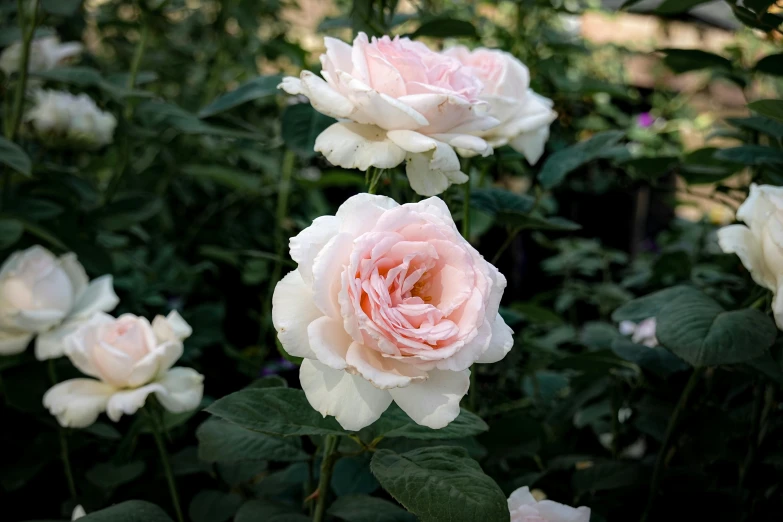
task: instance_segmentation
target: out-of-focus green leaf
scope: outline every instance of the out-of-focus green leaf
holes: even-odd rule
[[[760,100],[753,102],[748,105],[748,108],[762,115],[778,121],[783,122],[783,100],[769,99],[764,100]]]
[[[618,143],[625,136],[624,132],[615,130],[598,133],[587,140],[558,151],[548,158],[538,175],[539,180],[545,189],[551,189],[562,183],[568,174],[586,163],[602,157]]]
[[[271,76],[263,76],[255,78],[241,85],[232,91],[221,96],[214,100],[200,111],[198,116],[202,118],[206,118],[234,108],[250,101],[262,98],[272,97],[278,93],[277,85],[281,82],[282,76],[278,75]]]
[[[665,54],[664,60],[664,64],[676,73],[680,73],[709,68],[724,71],[729,71],[733,68],[731,62],[727,59],[716,54],[700,50],[692,49],[661,49],[660,51]]]
[[[30,159],[23,149],[14,143],[0,136],[0,162],[17,172],[26,176],[31,176],[32,172],[32,164]]]

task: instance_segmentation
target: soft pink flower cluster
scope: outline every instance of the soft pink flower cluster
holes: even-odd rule
[[[523,153],[532,164],[540,158],[549,134],[549,125],[556,117],[551,101],[536,94],[529,87],[529,73],[526,67],[510,54],[498,50],[481,49],[470,53],[466,48],[455,48],[439,54],[421,43],[398,37],[369,38],[361,32],[351,45],[332,38],[325,38],[326,53],[321,56],[321,77],[309,71],[303,71],[299,78],[289,77],[283,80],[280,87],[290,94],[307,96],[315,110],[339,120],[317,137],[315,148],[334,164],[346,168],[392,168],[404,162],[411,186],[419,195],[430,196],[440,194],[453,183],[465,183],[468,178],[461,170],[458,156],[490,155],[495,147],[508,144]]]

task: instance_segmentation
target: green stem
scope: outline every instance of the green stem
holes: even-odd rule
[[[520,228],[516,228],[508,232],[510,233],[496,253],[491,262],[493,265],[497,263],[500,258],[505,251],[511,244],[521,230]]]
[[[58,431],[60,450],[60,456],[70,495],[72,500],[77,501],[77,492],[74,478],[70,461],[69,450],[67,438],[67,432],[65,428],[58,426]],[[54,359],[49,359],[48,364],[48,374],[53,385],[57,385],[58,381]]]
[[[654,506],[662,477],[667,454],[675,433],[680,418],[684,412],[686,406],[690,396],[704,373],[705,368],[695,368],[683,391],[676,407],[670,418],[661,447],[659,450],[656,460],[651,482],[648,500],[641,522],[647,522]]]
[[[335,435],[327,435],[325,438],[324,447],[319,480],[317,502],[313,517],[313,522],[323,522],[326,508],[326,501],[329,491],[329,487],[334,466],[339,457],[335,453],[339,438]]]
[[[17,134],[21,123],[24,103],[25,92],[27,84],[31,45],[34,37],[38,11],[39,0],[33,0],[31,5],[32,15],[29,26],[27,26],[25,18],[25,2],[22,0],[17,0],[17,5],[19,24],[23,36],[19,70],[19,76],[14,94],[11,116],[7,121],[5,132],[7,140],[13,141]]]
[[[147,419],[155,440],[166,478],[172,502],[178,522],[184,522],[175,481],[171,468],[168,455],[163,438],[161,426],[157,415],[151,406],[147,406],[143,411],[146,413]]]
[[[281,176],[278,186],[278,194],[276,210],[276,259],[272,272],[269,289],[262,305],[264,312],[261,322],[261,337],[258,342],[263,342],[267,326],[267,319],[271,314],[270,310],[272,297],[276,284],[281,279],[283,261],[288,243],[286,232],[283,225],[288,213],[288,204],[291,188],[291,183],[296,161],[295,153],[290,150],[286,150],[282,159]]]
[[[385,170],[375,167],[371,167],[371,169],[374,169],[368,186],[368,194],[376,194],[377,189],[377,185]]]
[[[125,132],[121,141],[118,153],[117,167],[114,175],[111,180],[106,193],[105,202],[110,203],[120,186],[123,178],[128,170],[127,166],[130,155],[130,140]],[[130,90],[135,88],[140,66],[149,37],[150,28],[145,18],[142,18],[141,34],[133,55],[127,83],[126,86]],[[127,126],[133,117],[134,105],[133,101],[129,98],[126,103],[123,113],[123,118]]]

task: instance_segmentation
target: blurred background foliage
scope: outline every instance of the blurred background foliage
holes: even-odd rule
[[[270,319],[271,288],[293,265],[287,254],[288,238],[365,186],[361,174],[334,168],[312,150],[314,139],[331,121],[298,100],[281,96],[276,87],[282,75],[318,67],[323,34],[349,40],[355,32],[409,35],[437,48],[457,42],[509,50],[530,67],[533,89],[554,100],[558,114],[545,158],[533,168],[509,147],[472,162],[471,240],[509,279],[501,313],[516,331],[515,348],[501,364],[480,367],[468,406],[491,427],[482,436],[449,442],[466,448],[506,493],[526,484],[563,503],[592,506],[594,522],[639,520],[648,502],[656,455],[688,377],[689,365],[666,349],[637,345],[619,334],[614,310],[638,296],[688,282],[730,309],[756,300],[751,279],[735,257],[718,252],[715,227],[731,223],[751,181],[783,185],[783,115],[773,110],[748,111],[749,101],[781,98],[783,13],[772,1],[717,2],[679,1],[610,2],[563,0],[471,1],[321,0],[43,0],[41,34],[57,32],[63,41],[82,40],[88,48],[79,62],[37,75],[46,85],[88,94],[120,120],[114,144],[96,152],[48,149],[22,135],[22,145],[34,164],[30,177],[5,169],[0,239],[3,255],[38,242],[58,252],[75,251],[91,276],[113,273],[122,311],[149,316],[177,308],[194,328],[182,362],[207,376],[204,405],[245,385],[298,384],[296,364],[278,349]],[[660,497],[647,508],[649,520],[779,520],[783,505],[782,342],[761,357],[707,369],[667,450]],[[4,520],[65,519],[75,507],[63,474],[63,449],[67,445],[80,501],[89,512],[126,499],[141,499],[169,506],[153,443],[138,419],[124,418],[118,426],[104,420],[83,431],[61,430],[40,403],[51,377],[29,352],[0,359],[0,504]],[[317,439],[286,446],[255,444],[252,458],[216,441],[236,440],[202,413],[166,417],[174,471],[191,521],[295,520],[312,486]],[[332,487],[334,496],[382,494],[362,455],[339,461]],[[15,4],[0,5],[0,47],[19,40]],[[407,202],[416,198],[402,175],[385,178],[379,192]],[[402,451],[426,442],[390,438],[383,446]],[[454,187],[442,197],[458,208],[463,194]],[[57,361],[60,378],[76,375],[67,361]],[[2,82],[7,115],[11,81]]]

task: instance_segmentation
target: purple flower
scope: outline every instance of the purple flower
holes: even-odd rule
[[[644,112],[637,116],[637,125],[643,128],[647,128],[653,125],[656,119],[648,112]]]

